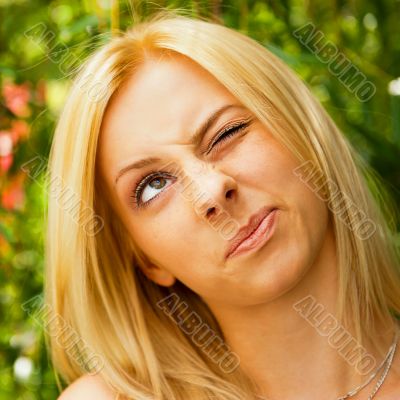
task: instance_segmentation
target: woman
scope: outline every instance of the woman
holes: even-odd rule
[[[74,83],[57,127],[50,157],[51,197],[49,201],[46,300],[63,327],[50,337],[54,367],[70,385],[59,399],[246,399],[291,400],[353,398],[399,399],[400,355],[396,350],[400,309],[399,257],[383,208],[377,204],[366,182],[373,176],[308,89],[286,65],[254,40],[218,24],[165,12],[139,24],[98,50],[85,64]],[[61,208],[56,195],[66,191],[79,195],[79,204]]]

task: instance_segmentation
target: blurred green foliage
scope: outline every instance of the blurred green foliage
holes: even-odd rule
[[[195,15],[218,17],[227,25],[253,37],[288,63],[306,82],[362,156],[383,178],[396,203],[400,204],[400,81],[392,82],[390,92],[387,85],[400,76],[400,0],[329,1],[313,0],[306,2],[298,0],[264,1],[257,0],[163,1],[143,2],[133,5],[126,1],[120,1],[119,18],[113,20],[110,2],[105,0],[10,1],[0,0],[0,101],[0,189],[0,400],[17,399],[54,399],[58,395],[54,374],[45,349],[42,327],[22,309],[21,305],[42,291],[43,273],[44,212],[47,194],[40,175],[34,179],[26,176],[21,168],[24,163],[39,155],[47,159],[55,123],[74,70],[92,49],[109,38],[111,26],[123,29],[131,24],[133,11],[145,15],[153,12],[158,5],[171,8],[184,7]],[[376,88],[376,93],[367,101],[362,101],[341,82],[318,57],[292,33],[307,23],[312,24],[346,56]]]

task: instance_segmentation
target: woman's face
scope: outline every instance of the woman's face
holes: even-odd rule
[[[103,121],[99,144],[99,165],[101,175],[111,193],[111,202],[136,243],[150,261],[144,272],[148,278],[161,285],[170,286],[177,279],[201,296],[206,302],[236,306],[256,304],[272,299],[286,292],[300,281],[315,259],[323,243],[328,225],[327,207],[292,171],[299,165],[285,147],[275,140],[265,127],[223,86],[210,74],[185,56],[175,55],[146,61],[112,98]],[[274,233],[264,245],[231,258],[225,258],[229,235],[217,228],[213,220],[223,211],[238,228],[248,223],[249,218],[265,206],[277,207]],[[198,144],[190,144],[190,138],[205,121],[217,110],[229,106],[215,118]],[[223,129],[237,124],[245,124],[241,128],[215,145],[215,141]],[[149,157],[161,159],[152,165],[143,163],[139,168],[125,168],[133,163]],[[189,185],[203,199],[196,203],[182,188]],[[140,180],[143,184],[137,195],[140,208],[135,201],[135,190]],[[176,165],[185,175],[176,174]],[[152,180],[142,180],[154,172]]]

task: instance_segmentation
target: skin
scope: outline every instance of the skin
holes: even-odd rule
[[[182,56],[164,56],[146,61],[112,98],[103,121],[99,144],[99,162],[100,172],[111,197],[112,204],[135,242],[148,258],[148,264],[143,270],[147,277],[159,285],[170,286],[178,279],[203,298],[217,318],[228,344],[240,357],[242,367],[260,386],[260,394],[273,399],[295,400],[335,398],[365,381],[366,377],[361,376],[328,345],[326,338],[322,336],[293,309],[294,303],[311,294],[333,315],[337,291],[335,240],[326,204],[293,174],[293,169],[299,165],[288,150],[223,86],[211,75],[194,62]],[[227,241],[212,224],[212,219],[223,209],[241,226],[246,224],[249,217],[267,204],[278,208],[273,235],[266,245],[228,260],[224,258]],[[212,200],[200,213],[178,190],[181,181],[175,176],[167,177],[152,188],[148,183],[142,200],[158,195],[146,208],[136,208],[131,196],[138,179],[153,170],[160,172],[169,161],[175,161],[198,190]],[[213,111],[226,104],[235,104],[243,107],[231,108],[220,116],[205,135],[199,149],[189,143],[189,136]],[[250,119],[249,126],[228,139],[207,155],[201,154],[224,127]],[[393,369],[375,399],[390,400],[400,393],[397,371]],[[162,157],[163,161],[151,167],[126,172],[115,182],[120,170],[130,163],[149,156]],[[387,349],[392,340],[391,331],[386,327],[382,335],[382,342]],[[353,399],[366,398],[374,385],[370,385]],[[373,348],[369,348],[370,353],[382,360]],[[398,367],[400,357],[396,357],[393,364]],[[210,214],[205,213],[209,207],[215,207]]]
[[[213,111],[226,104],[240,104],[236,98],[195,64],[183,59],[175,62],[163,56],[163,62],[149,60],[112,100],[104,118],[99,147],[100,171],[113,198],[115,208],[140,249],[147,255],[153,266],[145,271],[148,277],[161,285],[169,285],[178,279],[215,307],[230,307],[258,305],[282,295],[297,283],[312,264],[322,245],[327,226],[327,208],[292,172],[298,164],[291,156],[265,129],[256,119],[246,131],[226,140],[218,150],[201,157],[188,142],[188,137]],[[268,246],[248,257],[233,258],[227,262],[224,258],[227,242],[218,230],[214,229],[205,211],[199,216],[193,204],[172,187],[180,183],[170,178],[164,183],[165,189],[152,190],[159,196],[144,209],[135,209],[130,198],[136,180],[140,177],[141,171],[131,171],[120,177],[115,187],[114,180],[120,169],[129,163],[148,156],[161,156],[165,158],[156,169],[160,169],[170,161],[176,161],[198,189],[214,200],[216,209],[224,209],[241,226],[246,224],[249,217],[265,205],[273,205],[279,208],[276,232]],[[219,131],[230,124],[247,119],[252,114],[246,109],[232,109],[223,115],[203,139],[205,144],[214,139]],[[284,240],[285,252],[280,251]]]

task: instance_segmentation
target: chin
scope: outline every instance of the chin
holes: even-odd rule
[[[258,303],[272,301],[294,290],[302,283],[310,269],[311,264],[308,257],[297,254],[287,253],[285,259],[281,259],[274,261],[270,260],[264,264],[263,268],[260,268],[259,273],[253,275],[250,279],[250,281],[247,299]],[[296,262],[291,261],[296,259]]]

